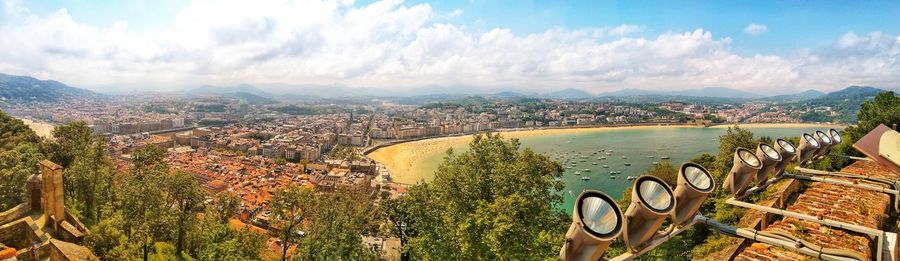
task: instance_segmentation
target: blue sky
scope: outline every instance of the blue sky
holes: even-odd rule
[[[441,1],[272,2],[144,1],[103,1],[61,0],[24,2],[7,0],[3,6],[1,30],[35,40],[100,38],[90,46],[47,46],[34,50],[40,61],[16,62],[25,54],[7,54],[7,63],[0,62],[0,70],[61,79],[99,88],[141,88],[149,82],[167,87],[211,84],[248,83],[262,85],[338,85],[380,88],[414,88],[422,86],[477,86],[487,88],[543,89],[575,87],[597,92],[623,88],[676,89],[722,86],[743,89],[769,89],[776,91],[812,89],[831,90],[848,84],[895,85],[900,73],[897,59],[900,40],[900,1],[491,1],[475,0]],[[88,79],[81,71],[60,68],[59,64],[79,64],[78,60],[103,73]],[[20,32],[29,27],[63,26],[56,35],[30,35]],[[360,17],[382,23],[373,28],[356,19]],[[724,73],[712,69],[718,66],[738,66]],[[816,72],[839,73],[825,79]],[[166,74],[169,79],[161,81],[156,74]],[[136,61],[136,69],[123,68]],[[473,63],[480,67],[474,70],[465,66]],[[129,44],[146,45],[137,50]],[[61,56],[60,50],[73,51]],[[242,47],[234,46],[235,38]]]

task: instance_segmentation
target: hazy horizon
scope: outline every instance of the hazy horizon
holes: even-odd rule
[[[360,90],[401,92],[433,88],[487,93],[505,91],[544,93],[573,87],[594,94],[626,89],[668,91],[720,87],[775,95],[796,93],[811,89],[828,92],[855,85],[897,89],[900,83],[900,2],[833,3],[785,2],[734,3],[712,2],[673,3],[659,2],[571,2],[559,3],[503,1],[300,1],[270,2],[212,1],[89,2],[64,0],[33,2],[5,0],[0,14],[0,73],[55,80],[77,87],[103,92],[157,91],[170,92],[207,85],[226,86],[249,84],[268,90],[322,86],[343,86]]]

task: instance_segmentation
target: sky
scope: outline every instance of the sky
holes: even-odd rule
[[[4,0],[0,12],[0,73],[58,80],[74,86],[106,92],[125,91],[174,91],[200,86],[250,84],[270,89],[333,86],[401,91],[428,88],[448,88],[544,92],[572,87],[596,93],[621,89],[678,90],[711,87],[726,87],[772,95],[812,90],[832,91],[853,85],[900,88],[900,1],[498,1],[476,0],[434,1],[175,1]]]

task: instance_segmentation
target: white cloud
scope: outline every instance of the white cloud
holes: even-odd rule
[[[398,1],[382,1],[358,7],[351,3],[309,0],[300,2],[194,2],[173,18],[173,27],[167,30],[149,33],[134,32],[125,20],[106,27],[96,27],[75,21],[64,9],[42,17],[25,11],[0,26],[0,70],[9,73],[51,78],[79,86],[113,86],[117,88],[173,88],[206,84],[269,84],[318,85],[341,84],[351,86],[404,89],[431,85],[492,87],[506,86],[535,91],[571,87],[600,91],[626,87],[649,88],[687,88],[722,86],[762,92],[781,93],[811,88],[833,89],[856,83],[895,87],[900,79],[900,37],[875,32],[861,36],[849,32],[828,49],[799,51],[789,55],[742,55],[731,52],[731,38],[716,38],[712,32],[701,29],[642,37],[643,27],[634,25],[572,29],[557,28],[534,34],[515,34],[510,29],[496,28],[483,32],[473,32],[460,25],[448,23],[427,4],[405,5]]]
[[[757,36],[768,31],[768,29],[766,25],[762,24],[755,24],[751,23],[744,28],[744,32],[753,36]]]

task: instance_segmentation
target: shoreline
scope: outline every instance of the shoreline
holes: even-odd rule
[[[401,141],[393,141],[381,147],[375,148],[369,151],[365,155],[387,168],[394,182],[408,184],[415,184],[423,178],[413,174],[420,169],[425,158],[437,152],[442,152],[450,148],[468,144],[476,133],[460,135],[424,138]],[[566,128],[520,129],[497,130],[490,133],[500,133],[504,139],[540,136],[547,136],[618,130],[670,128],[705,128],[701,126],[685,124],[672,124],[668,125],[609,126],[597,126]],[[737,124],[743,128],[820,128],[824,127],[831,128],[843,128],[847,126],[832,124],[798,123],[756,123],[752,124]],[[709,127],[709,128],[724,129],[735,124],[723,124]]]

